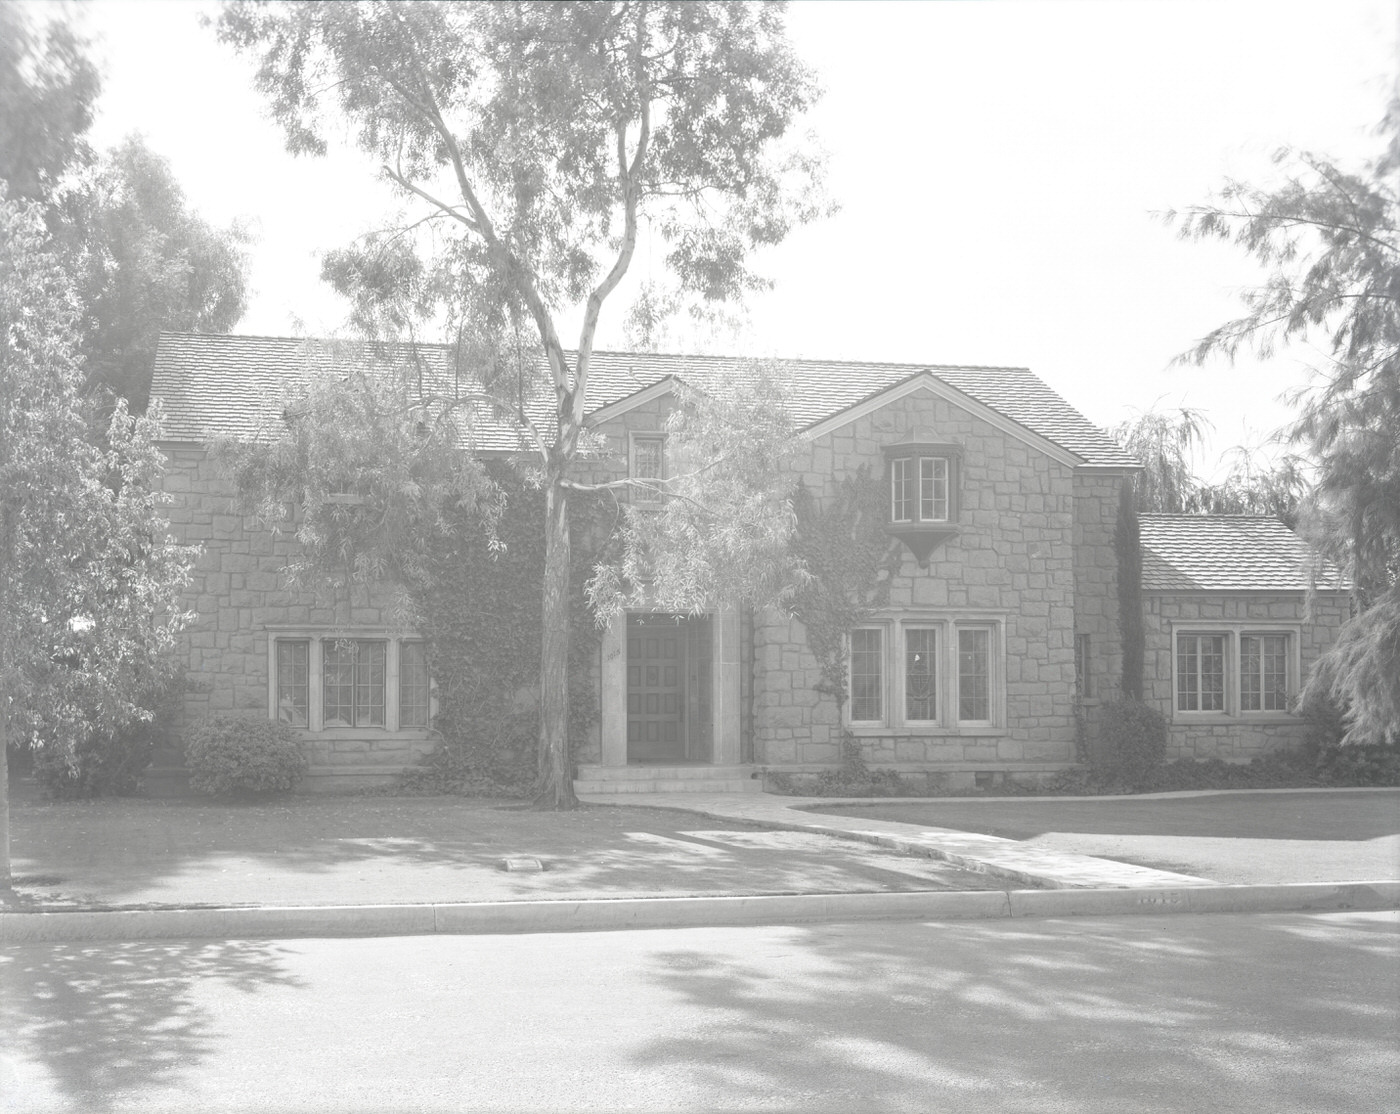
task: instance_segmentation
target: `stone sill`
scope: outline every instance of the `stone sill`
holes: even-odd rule
[[[989,771],[993,772],[1052,773],[1075,768],[1078,764],[1072,761],[1035,762],[1004,760],[897,762],[868,762],[873,769],[894,771],[900,773],[956,773]],[[791,774],[828,772],[840,768],[840,762],[822,763],[761,764],[756,768],[763,772],[775,774]]]
[[[1228,727],[1233,726],[1291,726],[1304,725],[1307,721],[1301,717],[1288,713],[1260,713],[1256,712],[1236,714],[1226,713],[1188,713],[1176,712],[1170,720],[1170,725],[1175,727],[1202,726]]]
[[[428,740],[431,736],[430,730],[421,728],[390,730],[383,728],[332,727],[315,730],[304,728],[295,728],[298,741],[305,743],[324,741],[402,742]]]

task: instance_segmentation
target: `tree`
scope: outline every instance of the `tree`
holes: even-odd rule
[[[83,404],[73,295],[60,261],[45,248],[46,231],[39,206],[0,198],[0,416],[0,750],[11,744],[74,750],[91,734],[114,731],[147,713],[140,702],[173,669],[168,651],[189,616],[170,606],[187,582],[194,551],[169,543],[158,479],[163,466],[153,419],[133,417],[118,403],[101,448],[92,441]],[[0,774],[0,882],[10,880],[5,773]]]
[[[257,80],[295,153],[325,152],[330,117],[347,120],[360,147],[382,161],[384,177],[415,210],[396,227],[325,259],[324,275],[351,298],[362,325],[400,335],[436,318],[491,403],[511,412],[534,456],[545,499],[545,568],[541,588],[544,633],[540,669],[542,806],[573,806],[567,735],[570,552],[569,497],[590,487],[576,476],[589,402],[591,356],[601,314],[631,268],[643,215],[649,215],[678,288],[711,301],[731,300],[762,284],[747,262],[754,247],[779,243],[794,224],[817,215],[815,160],[780,148],[794,120],[816,97],[814,81],[788,47],[781,4],[641,3],[226,5],[217,23],[221,40],[260,56]],[[582,312],[577,342],[567,350],[560,332],[561,313],[572,305]],[[548,419],[526,407],[538,392],[525,379],[542,366]]]
[[[1283,184],[1268,189],[1230,181],[1210,203],[1166,215],[1186,239],[1220,240],[1237,245],[1270,271],[1264,283],[1244,294],[1246,314],[1213,330],[1180,358],[1199,364],[1216,355],[1232,359],[1245,347],[1267,357],[1280,344],[1315,339],[1325,344],[1326,361],[1313,369],[1317,384],[1299,398],[1303,410],[1292,435],[1311,452],[1318,480],[1301,513],[1302,528],[1322,554],[1350,572],[1355,613],[1335,645],[1322,656],[1305,687],[1303,697],[1330,696],[1345,705],[1351,741],[1394,739],[1400,732],[1400,439],[1400,213],[1400,99],[1391,102],[1383,127],[1384,153],[1359,172],[1350,172],[1321,156],[1285,149],[1275,159],[1284,172]]]
[[[246,304],[246,261],[241,247],[247,240],[240,228],[216,229],[191,211],[166,159],[149,150],[137,135],[103,155],[99,163],[76,181],[61,199],[55,243],[72,270],[83,311],[81,353],[86,364],[88,392],[126,399],[135,412],[145,411],[156,345],[161,330],[227,332],[242,317]]]
[[[11,199],[46,200],[52,196],[54,185],[67,170],[83,164],[91,157],[84,138],[92,120],[93,106],[101,85],[97,69],[86,53],[87,45],[65,21],[53,20],[41,31],[30,22],[34,8],[21,4],[0,4],[0,179],[6,180]]]
[[[87,54],[88,44],[60,17],[51,18],[42,31],[31,25],[32,8],[20,3],[0,5],[0,177],[8,181],[10,198],[41,201],[57,252],[73,277],[82,309],[80,351],[87,370],[87,391],[109,398],[125,398],[136,413],[145,411],[156,341],[161,330],[225,332],[236,324],[246,305],[246,262],[241,248],[246,239],[240,228],[216,229],[190,211],[167,161],[148,149],[139,136],[132,136],[98,159],[86,140],[100,86],[97,69]]]
[[[1193,455],[1201,446],[1210,423],[1203,413],[1192,408],[1182,407],[1175,411],[1153,409],[1140,414],[1135,420],[1121,422],[1110,431],[1112,436],[1143,465],[1137,480],[1137,507],[1141,510],[1162,513],[1184,513],[1188,511],[1199,486],[1194,470]]]

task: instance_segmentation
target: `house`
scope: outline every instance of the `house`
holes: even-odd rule
[[[724,609],[699,617],[630,613],[603,632],[593,677],[600,714],[591,731],[574,743],[581,790],[757,788],[759,772],[810,772],[838,765],[843,737],[857,738],[868,764],[927,776],[933,786],[1047,776],[1076,762],[1100,704],[1116,695],[1122,657],[1114,532],[1121,486],[1139,465],[1027,369],[800,360],[791,364],[800,389],[794,413],[803,431],[797,477],[818,503],[832,497],[844,478],[864,472],[882,485],[890,559],[877,606],[844,636],[849,700],[838,708],[801,621],[784,615]],[[236,711],[282,718],[300,728],[312,763],[309,787],[330,789],[385,781],[432,749],[433,691],[422,640],[398,624],[385,600],[337,600],[288,586],[282,573],[294,543],[243,517],[206,451],[212,438],[252,436],[280,422],[284,398],[305,378],[369,358],[364,349],[295,339],[163,334],[155,362],[152,396],[163,400],[172,524],[182,540],[203,545],[189,602],[199,617],[186,635],[190,713]],[[1345,599],[1330,581],[1309,609],[1307,557],[1295,536],[1273,520],[1142,516],[1148,697],[1170,720],[1172,754],[1244,758],[1299,737],[1288,699],[1344,617]],[[664,421],[678,380],[702,385],[736,360],[601,352],[593,355],[589,424],[608,444],[594,478],[665,476]],[[472,434],[476,451],[490,455],[521,451],[510,427],[483,419]],[[415,353],[442,376],[454,374],[447,349],[419,345]]]

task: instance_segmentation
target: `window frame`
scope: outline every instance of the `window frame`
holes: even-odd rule
[[[847,702],[842,714],[846,725],[856,734],[968,735],[1004,733],[1006,721],[1006,613],[949,611],[929,612],[915,610],[881,614],[856,626],[847,634],[846,653]],[[881,716],[878,720],[856,719],[853,706],[852,635],[856,630],[878,630],[881,634]],[[960,631],[977,630],[988,632],[987,719],[960,719],[960,676],[959,659]],[[919,719],[909,716],[908,631],[925,630],[934,632],[934,719]]]
[[[1193,622],[1172,623],[1170,648],[1171,670],[1169,698],[1173,721],[1183,723],[1236,720],[1262,721],[1297,720],[1290,706],[1299,689],[1301,677],[1301,623],[1239,622]],[[1223,687],[1222,706],[1218,709],[1180,708],[1182,676],[1179,655],[1182,638],[1219,637],[1223,639]],[[1243,678],[1244,639],[1284,637],[1284,707],[1280,709],[1245,708]],[[1264,703],[1265,693],[1261,677],[1260,702]]]
[[[334,736],[397,735],[423,736],[430,733],[438,708],[436,682],[429,671],[427,678],[428,707],[426,725],[403,725],[401,666],[404,645],[425,645],[420,635],[381,628],[277,627],[267,628],[268,714],[273,721],[281,719],[282,678],[279,668],[282,646],[301,645],[306,646],[307,704],[306,723],[290,723],[296,731]],[[339,641],[362,643],[381,643],[385,646],[383,723],[326,723],[326,647]],[[352,717],[359,703],[352,688]]]

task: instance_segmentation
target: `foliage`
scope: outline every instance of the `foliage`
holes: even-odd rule
[[[1121,422],[1110,431],[1113,437],[1142,464],[1143,468],[1137,479],[1137,496],[1139,509],[1161,513],[1182,513],[1188,510],[1198,486],[1194,471],[1193,453],[1201,446],[1210,423],[1201,411],[1181,406],[1176,412],[1154,409],[1140,414],[1136,420]]]
[[[43,748],[33,755],[34,775],[51,797],[69,799],[135,795],[140,791],[145,773],[157,749],[175,743],[175,727],[181,707],[184,688],[177,675],[139,701],[150,714],[150,720],[137,719],[112,733],[91,736],[81,741],[70,754],[55,748]]]
[[[209,795],[285,792],[295,789],[307,770],[308,762],[299,742],[296,730],[287,724],[260,717],[240,716],[212,716],[197,724],[187,740],[185,762],[192,790]]]
[[[299,554],[287,568],[294,581],[309,584],[335,577],[359,584],[389,582],[413,588],[429,584],[429,558],[466,523],[482,530],[490,551],[500,496],[482,463],[461,447],[454,400],[420,388],[419,349],[409,346],[306,342],[307,365],[335,369],[312,375],[303,388],[285,398],[282,428],[266,430],[255,441],[220,441],[213,446],[214,461],[232,478],[243,503],[272,531],[294,531]]]
[[[805,578],[801,560],[792,543],[797,525],[791,493],[791,459],[797,443],[789,406],[795,387],[783,365],[756,362],[737,365],[726,377],[707,376],[703,390],[681,383],[675,389],[676,405],[665,422],[668,477],[658,485],[660,505],[623,505],[618,542],[619,560],[599,564],[587,592],[600,626],[630,607],[647,607],[676,612],[697,612],[720,605],[780,605]]]
[[[1231,466],[1224,480],[1213,484],[1200,484],[1190,495],[1186,509],[1191,512],[1215,515],[1255,515],[1277,517],[1291,530],[1297,530],[1300,508],[1311,486],[1310,481],[1304,472],[1305,465],[1297,456],[1287,455],[1276,461],[1268,461],[1246,447],[1240,446],[1230,451]]]
[[[1383,127],[1385,151],[1361,172],[1351,172],[1320,156],[1284,149],[1276,157],[1285,179],[1272,189],[1230,181],[1210,203],[1167,215],[1185,238],[1233,242],[1270,271],[1265,283],[1244,293],[1246,314],[1213,330],[1181,358],[1199,364],[1218,354],[1232,360],[1246,346],[1267,357],[1281,344],[1320,340],[1326,347],[1324,365],[1314,368],[1317,384],[1299,399],[1304,408],[1293,435],[1311,451],[1318,482],[1301,515],[1304,531],[1323,555],[1351,574],[1356,613],[1335,647],[1325,653],[1307,683],[1305,694],[1326,693],[1347,707],[1351,742],[1382,741],[1400,725],[1400,673],[1393,657],[1400,634],[1400,440],[1394,432],[1400,427],[1400,193],[1395,182],[1400,165],[1400,100],[1392,101]]]
[[[885,488],[865,467],[841,478],[830,498],[821,504],[805,485],[799,486],[794,501],[796,524],[794,550],[808,576],[791,598],[791,611],[803,624],[807,641],[822,674],[817,689],[834,697],[839,711],[847,701],[846,642],[851,630],[887,601],[890,581],[902,561],[899,549],[885,533]]]
[[[50,19],[42,30],[32,24],[37,8],[22,4],[0,4],[0,176],[8,185],[8,196],[14,200],[44,201],[51,196],[56,183],[66,170],[81,165],[91,156],[83,137],[92,121],[93,106],[101,84],[97,68],[87,54],[87,45],[64,20]]]
[[[82,374],[76,350],[71,292],[60,265],[43,247],[44,229],[36,207],[0,201],[0,320],[7,324],[0,338],[0,523],[0,684],[10,703],[8,726],[14,737],[27,745],[53,747],[69,754],[91,737],[112,734],[148,712],[139,703],[174,668],[169,653],[189,616],[170,605],[188,582],[194,549],[171,544],[161,509],[168,500],[159,490],[164,461],[155,444],[159,414],[135,419],[119,403],[109,423],[104,448],[92,445],[80,394]]]
[[[1145,646],[1142,587],[1142,558],[1139,524],[1132,481],[1126,479],[1120,488],[1119,502],[1114,533],[1122,658],[1121,692],[1127,699],[1142,700]]]
[[[52,237],[49,249],[60,257],[73,282],[80,305],[79,354],[85,362],[87,392],[125,398],[134,413],[146,410],[156,341],[161,330],[225,332],[243,315],[246,283],[241,230],[217,230],[186,209],[184,197],[166,161],[149,150],[137,135],[97,159],[86,140],[100,83],[86,43],[67,22],[61,7],[49,12],[42,30],[32,24],[36,6],[0,4],[0,177],[9,181],[9,197],[40,202]]]
[[[495,494],[490,527],[462,523],[429,554],[422,579],[410,588],[413,608],[428,646],[432,672],[437,679],[439,710],[434,725],[443,742],[421,769],[411,771],[409,785],[439,784],[448,792],[464,792],[468,786],[508,788],[533,779],[535,746],[539,731],[539,709],[531,690],[538,687],[542,634],[537,594],[544,560],[544,539],[538,528],[544,494],[502,461],[484,465]],[[597,703],[588,666],[596,657],[601,632],[589,619],[583,583],[609,543],[617,512],[611,496],[605,494],[579,498],[572,521],[574,569],[570,597],[575,634],[570,643],[568,725],[574,738],[597,719]]]
[[[631,268],[643,216],[665,252],[667,269],[681,290],[710,301],[733,299],[762,283],[746,263],[753,247],[780,242],[794,225],[818,214],[816,160],[780,149],[795,119],[815,98],[814,82],[787,45],[781,6],[717,3],[238,4],[227,3],[217,23],[221,40],[259,56],[257,80],[295,153],[324,153],[328,135],[340,131],[382,162],[384,177],[415,210],[403,223],[326,258],[323,275],[352,300],[358,323],[371,335],[411,335],[424,321],[442,325],[482,386],[483,402],[511,415],[536,459],[545,496],[539,801],[554,807],[572,807],[567,731],[570,577],[568,506],[584,434],[594,340],[602,310]],[[582,310],[577,346],[566,351],[557,324],[566,305]],[[527,404],[546,398],[549,418]]]
[[[146,410],[151,372],[160,331],[227,332],[242,317],[246,302],[244,234],[238,227],[218,230],[187,209],[184,196],[166,160],[148,149],[138,136],[131,136],[73,183],[61,199],[54,243],[73,275],[83,312],[81,352],[86,364],[88,390],[125,398],[134,412]]]
[[[1166,758],[1167,724],[1161,712],[1137,698],[1106,703],[1101,710],[1100,729],[1106,752],[1106,760],[1115,775],[1131,786],[1138,787],[1146,783]]]
[[[1185,407],[1174,411],[1153,409],[1114,427],[1111,434],[1143,464],[1137,482],[1138,510],[1153,513],[1237,514],[1277,516],[1292,530],[1297,524],[1299,507],[1310,485],[1300,458],[1289,454],[1275,461],[1256,448],[1240,445],[1229,451],[1230,466],[1226,478],[1216,483],[1203,482],[1195,473],[1194,454],[1201,447],[1210,424],[1201,411]]]

